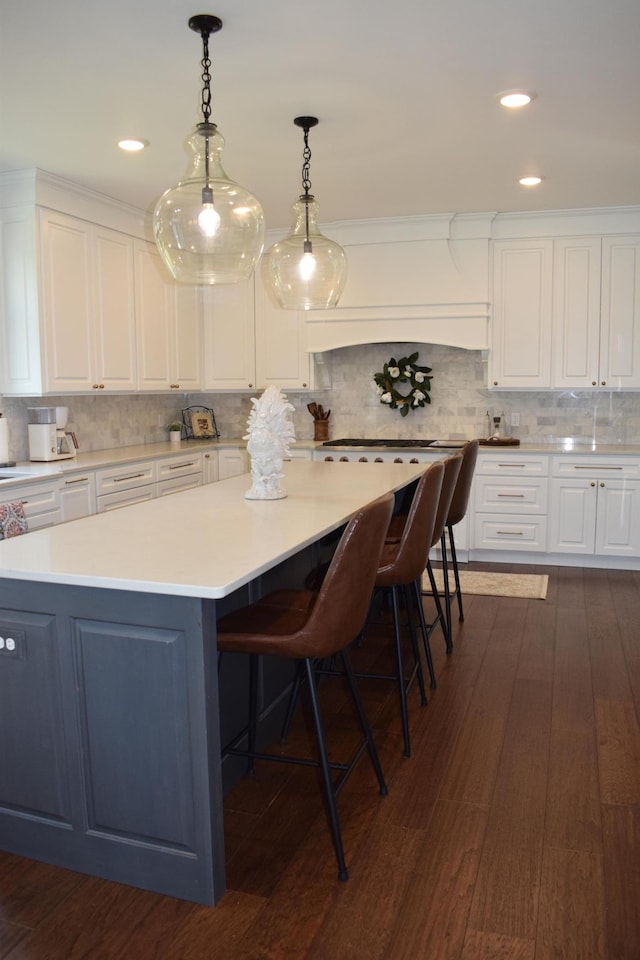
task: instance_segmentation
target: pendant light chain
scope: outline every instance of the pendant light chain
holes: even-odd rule
[[[205,31],[202,32],[203,50],[203,57],[201,61],[201,65],[203,70],[202,75],[203,87],[201,95],[201,104],[202,112],[205,123],[209,123],[211,112],[211,75],[210,71],[211,63],[208,44],[209,34]]]
[[[304,126],[304,143],[302,173],[302,186],[304,191],[305,213],[305,238],[303,248],[303,253],[312,253],[312,244],[309,238],[309,203],[312,198],[310,194],[311,185],[310,176],[310,171],[311,151],[308,140],[309,136],[309,127]]]

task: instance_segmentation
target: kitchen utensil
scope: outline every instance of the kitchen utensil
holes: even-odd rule
[[[307,404],[307,408],[314,419],[318,418],[317,417],[317,405],[315,402],[311,402]]]

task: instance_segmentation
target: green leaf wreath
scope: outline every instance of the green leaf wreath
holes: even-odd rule
[[[382,372],[375,373],[373,378],[376,384],[376,389],[381,403],[389,405],[390,409],[400,409],[401,416],[407,416],[410,411],[431,402],[430,393],[432,377],[430,375],[432,367],[418,365],[418,351],[409,356],[398,359],[392,358],[385,364]],[[398,389],[399,385],[409,383],[409,390],[404,393]]]

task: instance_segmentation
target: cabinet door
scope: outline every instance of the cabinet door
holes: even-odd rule
[[[493,243],[493,311],[489,379],[490,386],[508,388],[550,387],[551,378],[552,240],[520,241],[504,241]]]
[[[175,284],[175,321],[173,337],[173,363],[171,369],[171,388],[192,391],[202,389],[202,300],[200,288],[195,286]]]
[[[261,387],[273,385],[286,389],[306,389],[311,387],[311,372],[313,368],[310,355],[306,349],[306,329],[303,311],[285,310],[276,308],[270,300],[260,277],[256,275],[255,282],[256,361],[256,374],[258,383]]]
[[[243,474],[248,472],[248,456],[246,451],[238,449],[221,449],[217,451],[218,455],[218,476],[220,480]]]
[[[172,381],[172,355],[175,309],[175,292],[165,277],[165,268],[156,249],[152,244],[141,241],[134,241],[136,323],[138,348],[138,385],[141,390],[168,390]]]
[[[218,474],[218,455],[217,451],[210,451],[203,454],[203,465],[204,469],[203,480],[204,484],[215,482],[219,479]]]
[[[137,385],[135,341],[135,302],[133,264],[133,240],[126,235],[101,227],[95,227],[93,231],[94,244],[95,308],[95,389],[134,391]]]
[[[254,294],[253,279],[235,284],[212,287],[204,290],[205,387],[209,389],[232,390],[256,389],[254,316]]]
[[[596,482],[588,479],[580,480],[551,479],[551,501],[549,521],[549,552],[580,554],[593,554],[595,546],[596,512],[598,491]]]
[[[94,514],[96,510],[95,478],[93,474],[89,474],[68,478],[63,481],[60,488],[61,512],[63,521],[78,519]]]
[[[621,557],[625,556],[634,557],[640,556],[640,481],[599,481],[595,546],[595,553],[600,554]]]
[[[42,209],[40,213],[40,258],[44,317],[44,352],[45,384],[47,392],[83,392],[92,389],[94,381],[94,351],[92,331],[94,323],[91,242],[91,225],[84,221]]]
[[[578,238],[554,241],[553,292],[553,386],[562,388],[581,387],[597,387],[599,379],[601,243],[599,239]]]
[[[624,238],[603,238],[601,326],[601,350],[600,384],[613,388],[640,387],[640,236]]]

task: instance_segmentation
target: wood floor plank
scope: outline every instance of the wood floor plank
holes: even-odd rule
[[[585,643],[586,617],[584,610],[563,608],[558,610],[550,749],[549,758],[545,843],[549,846],[595,853],[601,852],[600,788],[596,732],[589,651]]]
[[[640,805],[640,730],[634,703],[625,701],[613,701],[596,699],[595,705],[600,777],[601,801],[606,804],[633,804]]]
[[[81,874],[75,872],[62,870],[27,858],[22,858],[0,851],[0,919],[28,927],[33,927],[42,922],[82,886],[86,878]]]
[[[547,771],[551,715],[551,683],[517,680],[514,686],[513,699],[497,779],[468,928],[476,931],[501,934],[525,940],[535,939],[544,831]]]
[[[606,918],[609,960],[636,960],[640,955],[640,807],[603,806],[603,834]]]
[[[427,957],[431,960],[458,960],[463,946],[469,910],[486,828],[488,811],[485,807],[442,801],[437,804],[430,826],[424,836],[420,871],[414,873],[396,918],[384,960],[413,960]]]
[[[546,847],[544,852],[537,939],[535,956],[536,960],[572,960],[583,957],[592,960],[606,960],[604,901],[604,879],[600,855]]]
[[[512,937],[475,931],[471,931],[466,937],[464,947],[460,960],[534,960],[535,954],[535,941],[518,939]]]
[[[247,930],[264,909],[266,901],[262,898],[235,892],[228,892],[214,909],[197,906],[168,941],[159,946],[159,952],[152,956],[158,960],[203,960],[210,957],[230,958],[235,957],[235,949]],[[129,956],[138,960],[151,960],[151,955],[145,951],[144,945],[139,943],[136,950],[131,950]]]

